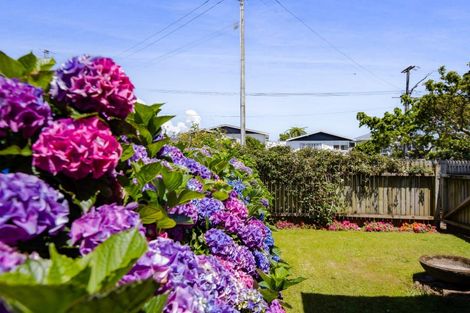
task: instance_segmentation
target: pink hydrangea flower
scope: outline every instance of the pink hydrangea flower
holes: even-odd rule
[[[100,112],[106,117],[112,116],[124,119],[133,109],[136,99],[134,92],[134,86],[130,81],[129,77],[125,74],[121,67],[114,62],[111,58],[97,57],[92,57],[86,55],[79,57],[74,57],[61,66],[57,71],[51,84],[51,98],[59,103],[70,104],[78,110],[82,112]]]
[[[96,117],[74,120],[69,118],[58,120],[53,123],[40,134],[39,139],[33,144],[33,165],[41,169],[49,172],[55,175],[61,173],[75,179],[81,179],[91,174],[93,178],[100,178],[105,174],[115,169],[122,153],[122,148],[118,142],[113,136],[108,126]]]

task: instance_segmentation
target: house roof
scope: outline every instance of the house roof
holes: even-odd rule
[[[240,132],[240,127],[234,125],[226,124],[221,124],[207,129],[212,130],[222,129],[225,130],[227,134],[239,134]],[[259,134],[269,137],[269,135],[268,133],[247,128],[246,131],[247,134]]]
[[[355,141],[363,141],[370,140],[371,138],[371,134],[370,132],[368,133],[355,138]]]
[[[329,132],[323,131],[316,131],[316,132],[288,139],[288,140],[285,141],[353,141],[353,139],[338,135]]]

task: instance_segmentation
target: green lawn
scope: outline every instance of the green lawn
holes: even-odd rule
[[[338,232],[307,230],[283,230],[275,233],[276,244],[281,248],[283,257],[292,265],[294,274],[308,279],[304,282],[291,288],[284,293],[285,300],[293,306],[292,312],[333,313],[427,312],[446,313],[470,313],[470,299],[453,299],[422,295],[413,288],[413,274],[423,272],[417,258],[424,254],[454,254],[470,257],[470,244],[452,235],[440,234],[390,233]]]

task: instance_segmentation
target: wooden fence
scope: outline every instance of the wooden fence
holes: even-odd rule
[[[463,230],[470,231],[470,161],[447,161],[441,163],[440,180],[440,188],[439,192],[440,196],[440,207],[441,209],[440,216],[443,221],[452,226]]]
[[[354,175],[345,179],[344,186],[340,192],[343,210],[339,213],[349,217],[395,219],[428,220],[442,220],[457,227],[470,230],[470,161],[441,161],[440,163],[427,161],[420,161],[419,165],[428,168],[428,174],[412,175],[401,175],[385,174],[378,176]],[[294,196],[288,192],[293,186],[278,185],[267,182],[267,186],[274,198],[272,214],[276,216],[291,216],[308,217],[309,213],[301,210],[299,203],[307,198],[302,195]]]

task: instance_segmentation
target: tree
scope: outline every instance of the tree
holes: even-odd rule
[[[306,129],[308,127],[291,127],[283,133],[282,132],[279,136],[280,141],[284,141],[290,138],[292,138],[300,136],[307,134]]]
[[[357,146],[357,149],[370,153],[377,153],[386,148],[390,148],[395,156],[416,158],[441,159],[470,159],[470,71],[462,75],[454,71],[447,71],[445,67],[441,67],[438,71],[440,75],[440,81],[429,80],[424,84],[428,93],[421,97],[413,99],[406,95],[402,97],[402,102],[406,101],[411,104],[411,108],[406,112],[399,108],[395,108],[394,112],[386,112],[383,117],[371,117],[362,112],[358,113],[357,118],[362,126],[366,125],[371,131],[371,140]],[[404,147],[408,147],[406,153]]]

